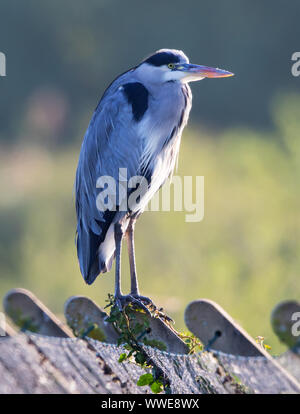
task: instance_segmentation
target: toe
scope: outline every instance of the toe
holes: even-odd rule
[[[124,311],[123,310],[126,305],[130,300],[129,300],[127,295],[117,295],[119,296],[115,296],[115,303],[120,311]]]
[[[122,311],[124,306],[123,305],[122,300],[121,302],[120,298],[116,298],[115,301],[115,303],[120,312]]]
[[[147,305],[149,305],[155,309],[156,309],[156,307],[151,299],[147,297],[136,294],[135,294],[130,295],[134,297],[134,298]]]
[[[141,301],[139,297],[131,296],[131,300],[132,304],[137,306],[138,307],[142,309],[148,314],[150,314],[150,313],[149,309],[145,305],[142,300]]]

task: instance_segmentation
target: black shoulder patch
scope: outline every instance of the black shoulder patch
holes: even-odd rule
[[[180,61],[180,57],[170,52],[160,52],[151,56],[144,61],[144,63],[148,63],[155,66],[159,66],[166,65],[170,63],[179,63]]]
[[[148,107],[148,97],[149,93],[147,89],[139,82],[129,83],[123,85],[124,92],[128,101],[128,103],[132,105],[132,111],[135,121],[140,121],[146,111]]]

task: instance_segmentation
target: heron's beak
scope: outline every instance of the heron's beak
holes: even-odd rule
[[[220,78],[233,76],[234,74],[228,71],[226,71],[222,69],[214,68],[200,65],[190,64],[177,64],[179,65],[175,68],[185,73],[187,75],[183,78],[185,78],[189,81],[198,80],[205,78]]]

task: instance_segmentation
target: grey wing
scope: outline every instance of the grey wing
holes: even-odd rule
[[[126,168],[129,177],[137,174],[142,150],[142,142],[138,138],[135,124],[132,118],[132,111],[122,91],[122,87],[117,86],[106,92],[95,112],[85,135],[81,150],[76,174],[75,187],[77,222],[77,236],[76,240],[78,256],[81,272],[87,283],[92,283],[99,273],[107,270],[104,263],[100,263],[98,255],[99,247],[104,240],[107,232],[116,215],[116,211],[100,211],[96,205],[96,200],[100,190],[95,187],[99,177],[106,176],[113,177],[118,183],[119,168]]]

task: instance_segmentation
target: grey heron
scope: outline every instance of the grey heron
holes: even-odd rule
[[[182,131],[187,123],[191,107],[192,95],[188,83],[206,78],[213,78],[233,76],[232,72],[189,63],[189,59],[182,51],[170,49],[161,49],[113,81],[104,93],[93,115],[83,140],[76,174],[75,187],[77,221],[76,244],[81,273],[87,284],[92,284],[98,275],[110,270],[114,259],[116,260],[115,273],[115,300],[121,310],[127,302],[133,302],[143,307],[153,303],[150,299],[140,295],[136,270],[134,242],[134,231],[135,223],[150,199],[172,173],[178,156]],[[99,177],[111,177],[116,180],[117,186],[121,187],[123,180],[119,173],[120,169],[124,169],[129,179],[135,176],[144,177],[147,183],[145,191],[141,194],[137,203],[124,209],[119,208],[123,201],[122,196],[110,195],[115,201],[114,208],[100,209],[96,202],[101,190],[97,184]],[[129,257],[131,284],[130,294],[124,296],[121,289],[121,249],[123,237],[127,240]],[[123,198],[128,199],[131,191],[124,189]]]

